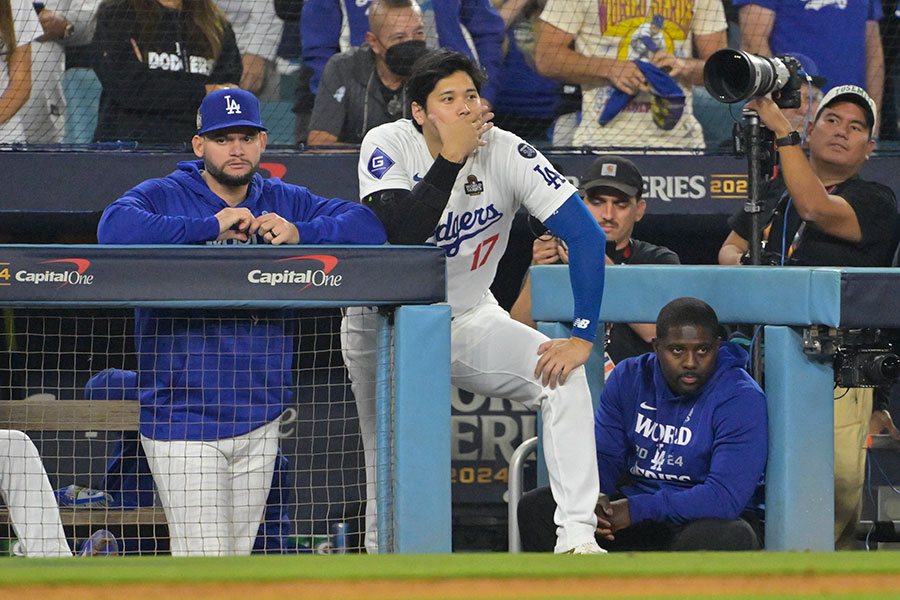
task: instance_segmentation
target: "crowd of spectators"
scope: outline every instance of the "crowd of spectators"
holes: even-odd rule
[[[264,103],[292,104],[293,114],[272,125],[296,143],[315,145],[358,144],[369,128],[407,115],[402,90],[403,76],[386,67],[388,57],[403,72],[427,48],[446,47],[473,57],[489,76],[481,97],[495,114],[495,124],[539,145],[635,148],[703,148],[709,146],[717,122],[709,116],[728,112],[726,105],[707,105],[708,97],[698,92],[705,58],[728,45],[761,54],[790,54],[799,58],[821,93],[843,83],[863,86],[886,117],[880,139],[898,138],[891,72],[898,22],[892,0],[868,0],[822,6],[776,0],[698,0],[660,8],[613,2],[598,14],[590,0],[437,0],[419,4],[414,0],[217,0],[2,0],[0,12],[0,143],[59,144],[66,138],[66,118],[85,118],[67,114],[66,94],[63,75],[68,66],[91,68],[102,85],[91,142],[137,142],[146,146],[186,146],[192,133],[194,110],[204,94],[219,87],[240,87],[258,95]],[[415,13],[416,22],[397,32],[397,15],[405,10]],[[836,57],[830,49],[835,45],[854,50]]]

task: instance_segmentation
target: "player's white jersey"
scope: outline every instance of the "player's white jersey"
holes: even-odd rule
[[[488,144],[475,150],[468,158],[458,175],[448,202],[437,227],[427,242],[445,249],[448,268],[448,298],[454,316],[475,305],[484,295],[493,281],[499,261],[505,251],[513,218],[519,207],[524,205],[531,214],[542,221],[549,217],[576,191],[575,187],[556,171],[542,154],[514,134],[494,127],[482,137]],[[376,127],[368,132],[362,142],[358,167],[360,198],[387,189],[411,189],[428,171],[434,162],[422,133],[416,130],[411,120],[404,119]]]

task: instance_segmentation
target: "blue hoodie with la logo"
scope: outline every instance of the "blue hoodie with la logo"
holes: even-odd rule
[[[666,383],[655,354],[649,353],[625,360],[616,366],[604,388],[595,417],[595,430],[601,491],[611,496],[619,493],[628,498],[631,521],[669,521],[680,523],[702,518],[734,519],[750,507],[751,499],[764,471],[767,455],[767,415],[765,395],[744,369],[747,354],[738,344],[721,343],[714,373],[696,395],[675,396]]]

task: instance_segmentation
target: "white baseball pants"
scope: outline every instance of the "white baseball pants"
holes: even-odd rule
[[[557,552],[564,552],[584,542],[593,541],[596,522],[594,511],[599,490],[591,399],[583,367],[572,371],[564,385],[552,390],[533,376],[538,359],[537,347],[549,338],[539,332],[513,320],[488,293],[480,303],[454,318],[451,324],[451,381],[455,386],[477,394],[517,401],[534,410],[541,409],[544,457],[548,468],[551,489],[558,506],[555,516],[557,527]],[[376,436],[375,425],[376,318],[369,308],[349,308],[342,324],[342,349],[357,405],[366,466],[367,495],[365,544],[369,553],[377,552],[376,478],[375,469]]]
[[[37,449],[31,439],[23,431],[0,429],[0,492],[9,510],[10,520],[17,537],[27,557],[71,557],[72,553],[67,542],[55,496]]]
[[[279,419],[244,435],[232,438],[206,441],[184,440],[153,440],[142,435],[141,440],[168,523],[172,556],[215,556],[250,555],[264,511],[272,480],[279,439]]]

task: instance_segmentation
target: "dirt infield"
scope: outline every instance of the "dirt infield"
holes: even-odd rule
[[[183,599],[196,600],[230,600],[304,598],[335,600],[396,600],[429,599],[462,600],[485,599],[622,598],[664,597],[669,598],[720,598],[725,596],[799,598],[827,595],[848,594],[869,597],[900,589],[900,575],[871,574],[863,575],[834,575],[811,573],[806,575],[657,577],[596,577],[488,579],[402,580],[317,581],[313,580],[247,583],[133,584],[105,584],[101,587],[82,585],[33,585],[0,587],[4,597],[20,600],[45,600],[64,597],[68,600],[99,600],[103,598],[137,600]]]

